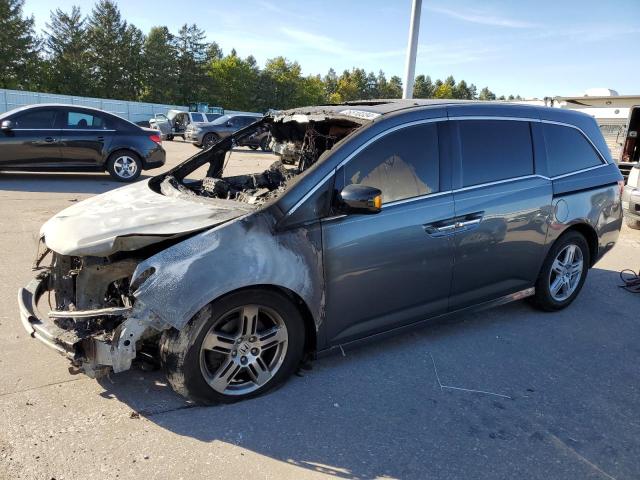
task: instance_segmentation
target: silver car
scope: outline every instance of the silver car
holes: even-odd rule
[[[466,311],[527,298],[536,307],[550,312],[568,307],[579,293],[590,269],[616,242],[622,222],[621,176],[592,117],[572,111],[501,103],[401,100],[302,108],[270,115],[224,139],[160,176],[76,203],[46,222],[40,232],[41,242],[35,265],[36,278],[18,294],[22,321],[29,334],[68,356],[75,367],[93,376],[127,370],[140,352],[157,352],[172,388],[186,397],[203,403],[229,402],[261,394],[283,382],[306,358]],[[294,142],[300,157],[293,168],[278,163],[254,175],[223,176],[225,154],[238,141],[267,125],[275,143]],[[207,176],[198,181],[185,180],[188,174],[208,164]]]

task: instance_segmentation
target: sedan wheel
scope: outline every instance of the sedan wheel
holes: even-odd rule
[[[123,182],[130,182],[136,179],[140,176],[142,168],[142,164],[137,155],[131,152],[122,150],[114,153],[110,156],[107,165],[107,170],[114,179]]]
[[[137,170],[137,165],[134,159],[129,156],[125,155],[117,158],[114,162],[114,170],[119,177],[124,179],[128,179],[132,177],[136,174]]]

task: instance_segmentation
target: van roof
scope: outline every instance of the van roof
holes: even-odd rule
[[[457,100],[447,99],[377,99],[371,100],[350,101],[339,104],[333,104],[302,107],[276,113],[276,116],[311,115],[315,114],[332,116],[333,115],[357,117],[370,120],[380,116],[417,109],[444,107],[454,107],[460,115],[465,116],[483,114],[494,116],[504,115],[513,117],[518,116],[563,121],[574,123],[577,118],[591,117],[578,111],[504,101]]]

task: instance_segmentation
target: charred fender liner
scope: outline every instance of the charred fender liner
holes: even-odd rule
[[[128,370],[136,356],[136,343],[147,334],[159,331],[163,328],[151,319],[138,319],[133,313],[145,313],[140,309],[136,310],[129,307],[121,307],[69,312],[51,312],[48,318],[41,318],[38,314],[37,304],[40,297],[48,290],[49,273],[42,273],[31,281],[27,286],[19,290],[18,300],[21,322],[30,336],[39,340],[69,358],[75,366],[80,367],[89,376],[94,378],[104,375],[111,369],[116,373]],[[76,332],[58,327],[50,318],[84,318],[111,315],[111,314],[126,317],[124,321],[115,328],[111,341],[101,339],[90,335],[80,336]]]

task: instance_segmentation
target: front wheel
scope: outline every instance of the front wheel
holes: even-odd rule
[[[132,152],[123,150],[112,153],[107,162],[107,172],[115,179],[122,182],[131,182],[135,180],[140,176],[142,169],[142,163],[138,155]]]
[[[203,149],[207,149],[214,145],[218,140],[218,136],[212,133],[208,133],[203,137],[202,146]]]
[[[575,231],[571,231],[560,237],[552,247],[544,263],[536,283],[536,292],[531,302],[537,307],[546,311],[557,311],[570,305],[580,292],[586,278],[590,261],[590,254],[588,245],[583,235]]]
[[[303,356],[305,334],[303,320],[296,306],[284,294],[263,290],[245,290],[228,295],[204,308],[180,331],[174,329],[165,331],[160,342],[160,356],[168,381],[177,392],[187,398],[203,403],[228,403],[259,395],[279,385],[295,371]]]

